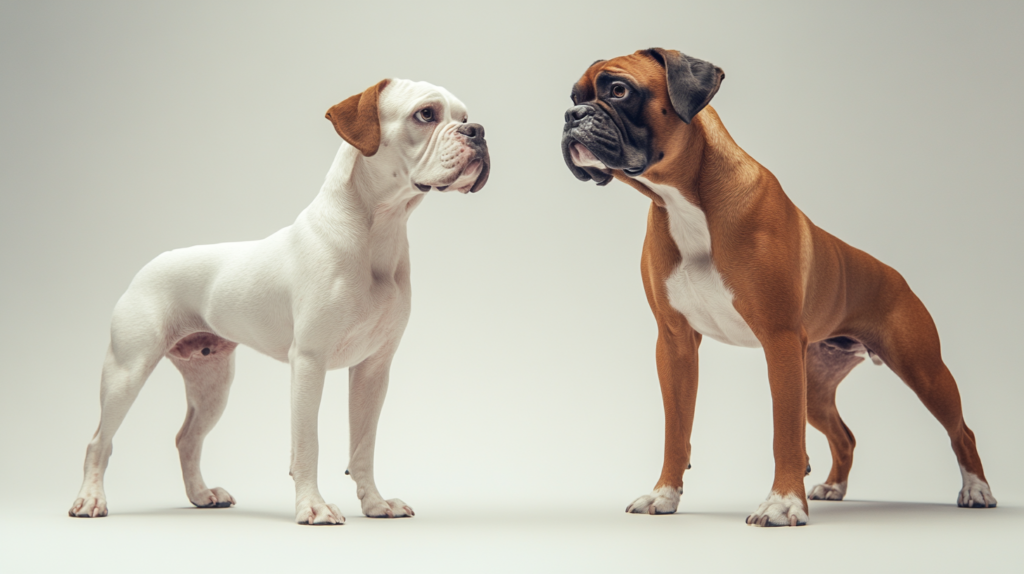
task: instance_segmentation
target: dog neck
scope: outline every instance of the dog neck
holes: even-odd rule
[[[690,202],[709,214],[728,205],[734,210],[740,205],[748,202],[763,168],[739,147],[728,132],[712,106],[708,106],[687,125],[681,122],[669,137],[672,145],[657,146],[665,148],[665,156],[644,173],[644,178],[654,183],[670,186],[676,189]],[[648,196],[660,207],[665,207],[664,200],[642,183],[617,171],[616,178],[630,185]]]
[[[382,158],[366,157],[351,145],[344,142],[339,150],[323,185],[313,203],[318,209],[308,211],[315,212],[320,220],[317,226],[343,233],[354,228],[365,230],[371,235],[404,231],[407,220],[412,211],[422,200],[425,194],[413,188],[404,167],[389,166]]]

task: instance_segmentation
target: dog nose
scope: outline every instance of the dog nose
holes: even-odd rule
[[[591,106],[581,105],[576,105],[565,112],[565,121],[568,122],[579,120],[592,113]]]
[[[461,124],[457,129],[457,132],[466,136],[470,141],[481,142],[484,140],[484,129],[482,125],[474,123]]]

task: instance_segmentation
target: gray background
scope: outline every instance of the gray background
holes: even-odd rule
[[[279,571],[286,567],[423,571],[616,571],[669,564],[717,569],[789,569],[804,556],[857,572],[869,567],[1010,570],[1024,566],[1020,542],[1024,512],[1020,377],[1022,252],[1024,4],[1002,3],[547,2],[515,3],[21,3],[0,3],[0,465],[0,563],[21,570],[120,570],[231,569]],[[766,494],[772,479],[770,400],[762,352],[705,341],[701,350],[701,386],[694,429],[694,459],[679,514],[669,517],[626,516],[621,509],[652,487],[660,471],[663,417],[653,357],[656,328],[643,294],[638,265],[649,201],[620,183],[600,188],[576,181],[562,163],[558,140],[571,85],[592,61],[654,46],[678,49],[721,66],[728,75],[713,103],[737,142],[778,177],[789,196],[816,224],[900,270],[936,320],[1000,510],[974,513],[953,507],[961,481],[946,434],[888,368],[862,365],[839,390],[839,409],[859,441],[847,503],[812,503],[810,528],[767,532],[744,528],[742,520]],[[288,367],[240,348],[232,401],[204,448],[204,475],[234,493],[240,506],[221,512],[187,510],[173,439],[184,413],[183,386],[171,364],[158,366],[121,428],[106,481],[112,516],[99,522],[62,517],[78,489],[85,446],[98,421],[98,381],[113,305],[139,267],[164,250],[188,245],[264,237],[291,222],[316,194],[340,141],[323,115],[331,105],[387,76],[430,81],[454,92],[486,128],[493,164],[488,187],[474,196],[431,194],[411,219],[414,313],[395,362],[378,438],[377,479],[384,496],[401,496],[417,510],[417,518],[395,522],[362,519],[352,483],[342,474],[347,461],[346,378],[330,373],[321,414],[321,489],[350,519],[342,529],[303,529],[293,525],[288,459]],[[824,480],[831,462],[824,437],[810,429],[811,485]]]

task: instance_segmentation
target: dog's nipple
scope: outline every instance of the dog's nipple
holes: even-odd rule
[[[208,356],[211,352],[210,348],[207,347],[202,349],[202,353],[204,356]]]

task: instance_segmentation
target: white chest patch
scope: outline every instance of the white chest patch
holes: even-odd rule
[[[670,233],[681,255],[681,262],[665,281],[670,304],[687,318],[690,325],[701,334],[727,344],[746,347],[761,347],[760,343],[733,305],[734,294],[724,282],[712,259],[711,239],[704,212],[686,200],[678,190],[670,186],[655,184],[639,176],[639,181],[663,198],[668,213]]]

